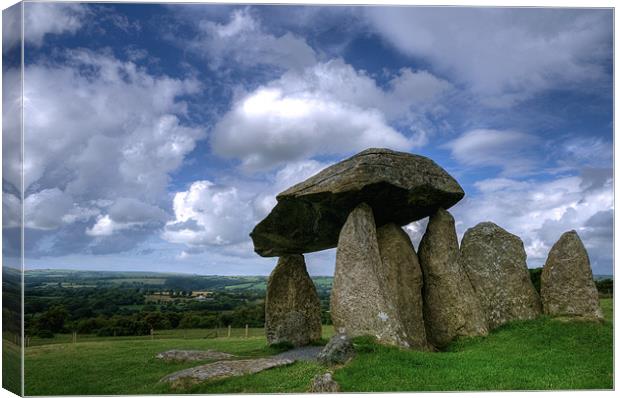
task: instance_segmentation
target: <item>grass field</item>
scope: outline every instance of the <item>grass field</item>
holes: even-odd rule
[[[613,385],[613,366],[612,299],[601,300],[607,321],[600,324],[586,322],[553,320],[545,317],[532,321],[512,323],[494,331],[486,338],[461,339],[450,346],[445,353],[421,353],[380,346],[364,338],[356,340],[357,356],[346,366],[336,369],[334,377],[341,385],[343,391],[438,391],[585,389],[611,389]],[[203,339],[197,331],[186,332],[186,339],[174,333],[154,339],[92,339],[72,344],[59,342],[29,347],[26,351],[26,395],[39,395],[181,393],[218,393],[305,392],[313,376],[327,369],[318,364],[302,362],[253,375],[206,382],[181,391],[156,382],[165,375],[200,363],[163,363],[154,358],[156,353],[170,349],[216,349],[246,357],[264,356],[275,353],[277,349],[268,347],[263,336]],[[333,330],[325,327],[324,338],[329,337]]]
[[[21,382],[20,375],[21,371],[20,350],[20,346],[8,340],[2,339],[2,387],[17,394],[21,394]]]

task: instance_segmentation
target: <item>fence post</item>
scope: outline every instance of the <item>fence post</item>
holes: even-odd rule
[[[151,340],[154,340],[154,330],[152,327],[150,331]]]
[[[228,331],[227,336],[229,339],[231,336],[231,326],[229,323],[228,327]]]
[[[249,326],[247,323],[245,326],[245,337],[248,338],[249,336]]]

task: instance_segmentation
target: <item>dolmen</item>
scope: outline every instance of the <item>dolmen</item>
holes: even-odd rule
[[[534,287],[528,273],[522,240],[490,222],[481,223],[465,232],[459,249],[454,218],[447,210],[463,198],[464,192],[456,180],[432,160],[422,156],[385,149],[371,148],[331,166],[279,194],[276,206],[250,233],[256,253],[264,257],[280,257],[269,279],[267,288],[265,327],[268,343],[273,344],[286,342],[298,346],[305,345],[321,338],[320,301],[306,267],[303,254],[336,247],[336,263],[330,301],[330,315],[337,333],[351,337],[373,335],[380,343],[424,351],[443,347],[458,337],[487,335],[489,331],[509,321],[537,318],[542,313],[586,313],[597,315],[598,296],[594,298],[592,286],[584,281],[578,283],[585,298],[593,304],[580,307],[570,303],[572,293],[564,291],[561,285],[580,271],[584,279],[593,279],[580,247],[573,238],[550,254],[549,271],[543,271],[543,301]],[[427,229],[416,252],[402,226],[430,216]],[[579,255],[574,264],[564,268],[562,259],[566,252]]]

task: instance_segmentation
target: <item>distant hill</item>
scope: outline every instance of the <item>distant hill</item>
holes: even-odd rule
[[[267,276],[234,276],[198,275],[175,273],[143,272],[93,271],[67,270],[45,269],[41,270],[27,270],[25,274],[25,282],[27,287],[33,287],[54,284],[59,284],[63,287],[104,287],[108,286],[127,287],[142,287],[155,288],[163,290],[171,289],[176,291],[183,290],[188,291],[211,290],[246,291],[265,291],[268,278]],[[318,290],[331,290],[332,276],[316,276],[312,278],[316,285]]]

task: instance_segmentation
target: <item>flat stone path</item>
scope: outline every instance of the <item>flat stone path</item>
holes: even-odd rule
[[[178,371],[163,377],[160,382],[172,383],[173,386],[185,386],[202,382],[209,379],[246,375],[260,372],[267,369],[291,364],[297,361],[309,361],[316,360],[317,355],[324,348],[321,346],[306,346],[289,350],[273,356],[261,358],[236,360],[223,360]],[[191,351],[172,350],[158,354],[158,358],[163,354],[167,354],[173,358],[181,358],[203,356],[199,359],[221,359],[212,357],[203,357],[208,354],[211,355],[222,354],[227,356],[223,358],[233,357],[232,355],[215,351]]]
[[[273,356],[273,358],[279,358],[290,359],[294,361],[300,360],[305,361],[309,361],[316,360],[318,355],[324,347],[322,346],[305,346],[289,350]]]
[[[156,358],[168,361],[188,361],[211,360],[217,360],[226,359],[234,357],[234,355],[222,352],[211,350],[202,351],[196,350],[170,350],[168,351],[162,352],[156,355]]]
[[[189,385],[199,383],[208,379],[230,377],[256,373],[271,368],[291,364],[295,361],[291,359],[269,357],[267,358],[262,358],[242,360],[234,360],[220,361],[187,369],[176,372],[166,376],[159,381],[164,382],[168,382],[174,385]]]

